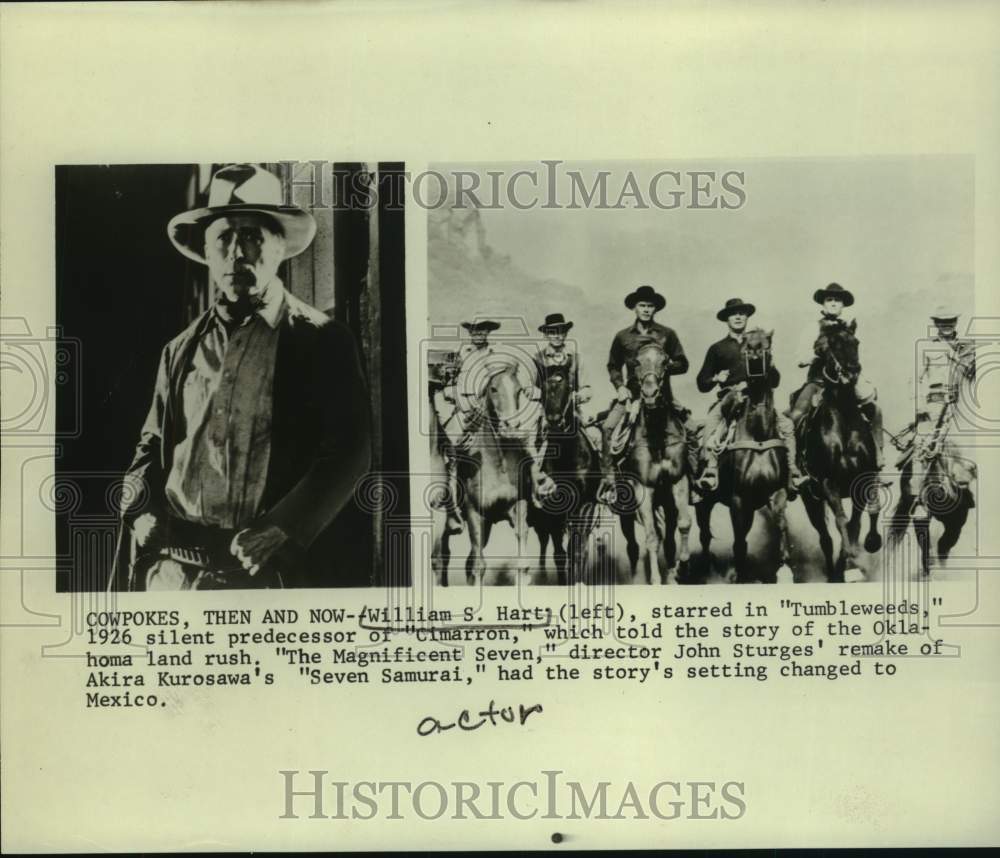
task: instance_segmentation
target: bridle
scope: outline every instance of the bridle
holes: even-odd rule
[[[741,351],[744,361],[744,368],[748,380],[766,379],[770,370],[772,351],[766,340],[762,340],[759,346],[755,343],[752,349],[748,335],[745,335]]]
[[[840,386],[852,384],[856,375],[846,370],[834,351],[828,340],[823,365],[822,376],[825,381],[831,384]],[[831,375],[831,363],[835,375]]]
[[[573,402],[572,390],[568,390],[565,398],[565,402],[556,414],[550,414],[547,408],[545,410],[545,417],[547,429],[563,430],[568,428],[571,422],[570,417],[572,412]],[[559,375],[558,377],[563,385],[569,386],[569,379],[564,375]]]
[[[657,343],[647,343],[640,348],[637,354],[637,359],[641,358],[643,352],[652,351],[662,357],[658,367],[647,370],[638,375],[639,388],[643,403],[647,407],[653,407],[654,403],[662,403],[663,382],[667,372],[668,362],[666,354],[662,347]],[[648,380],[652,380],[657,392],[653,403],[647,402],[647,398],[642,392]]]

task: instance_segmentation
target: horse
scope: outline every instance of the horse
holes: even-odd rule
[[[505,361],[489,367],[480,380],[479,407],[473,412],[463,440],[456,451],[456,465],[459,488],[457,505],[468,530],[470,550],[466,563],[466,577],[469,585],[481,581],[486,565],[484,554],[494,524],[505,521],[515,530],[520,571],[524,577],[529,571],[525,546],[528,500],[534,494],[544,494],[549,482],[541,472],[542,415],[531,386],[522,384],[517,361]],[[434,565],[443,586],[447,584],[448,539],[444,536],[435,541],[436,561]]]
[[[600,455],[590,437],[579,425],[575,412],[575,400],[572,382],[568,373],[557,367],[549,367],[545,374],[542,389],[542,405],[545,418],[545,453],[542,468],[555,484],[554,491],[528,507],[528,522],[539,538],[541,573],[545,574],[546,553],[551,540],[558,584],[567,584],[567,564],[570,572],[570,583],[578,579],[586,561],[585,542],[596,521],[596,497],[601,478]],[[570,537],[568,554],[565,542],[567,532]]]
[[[788,531],[786,517],[788,468],[787,449],[777,433],[777,413],[774,406],[771,366],[771,345],[773,333],[757,328],[746,331],[741,347],[747,378],[734,412],[726,416],[735,422],[719,458],[719,486],[695,506],[704,561],[707,569],[711,566],[711,512],[717,502],[729,507],[734,537],[733,550],[735,568],[727,576],[727,581],[747,581],[747,538],[757,510],[767,505],[773,522],[777,525],[780,564],[777,576],[778,583],[791,583],[792,575],[789,567]]]
[[[692,523],[689,510],[690,472],[687,451],[687,437],[683,419],[665,389],[668,377],[669,357],[658,343],[647,343],[637,353],[637,376],[640,383],[640,400],[634,437],[620,468],[631,497],[617,505],[634,510],[634,514],[620,515],[620,522],[626,541],[633,579],[637,576],[640,551],[634,529],[636,516],[644,530],[646,539],[640,553],[645,566],[647,583],[652,583],[654,571],[659,568],[659,552],[664,549],[665,568],[660,573],[661,582],[684,580],[688,573],[689,556],[688,539]],[[660,514],[663,521],[662,534],[657,524]]]
[[[880,486],[873,435],[858,406],[854,391],[860,371],[858,341],[855,335],[856,323],[853,319],[849,325],[826,331],[819,337],[817,353],[822,363],[821,390],[818,404],[800,420],[796,429],[797,444],[809,481],[801,488],[802,499],[808,516],[817,533],[825,560],[828,580],[839,583],[864,580],[865,576],[858,566],[858,542],[862,514],[867,507],[871,524],[863,546],[868,553],[875,553],[881,548],[882,540],[878,532],[879,492]],[[826,520],[827,508],[833,513],[841,543],[836,562]],[[852,508],[850,519],[844,513],[843,498],[851,498]]]
[[[944,526],[936,545],[937,563],[943,564],[956,544],[975,502],[971,485],[977,478],[977,466],[962,455],[960,447],[947,438],[946,431],[951,405],[945,407],[948,413],[942,415],[928,444],[915,443],[901,460],[900,499],[890,520],[889,529],[890,544],[898,544],[911,521],[917,538],[922,577],[929,578],[931,565],[930,524],[934,519]],[[915,460],[920,466],[917,491],[913,490]]]

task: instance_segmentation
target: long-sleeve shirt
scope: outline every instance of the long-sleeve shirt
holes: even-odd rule
[[[702,367],[697,376],[696,381],[699,391],[706,394],[716,386],[713,376],[724,370],[729,370],[730,373],[726,381],[720,384],[719,396],[721,396],[732,386],[747,379],[746,366],[741,354],[741,343],[734,336],[729,335],[712,344],[707,351]],[[771,387],[777,387],[780,381],[780,372],[772,364],[768,366],[767,376]]]
[[[942,402],[956,395],[959,385],[975,380],[975,345],[972,341],[955,338],[946,339],[939,336],[934,338],[931,345],[925,348],[922,355],[922,368],[918,381],[918,401],[921,405],[936,402]]]
[[[670,393],[669,375],[676,375],[685,373],[690,365],[676,334],[672,329],[651,321],[646,326],[648,330],[644,333],[639,330],[637,322],[617,333],[611,345],[607,367],[611,383],[616,389],[626,384],[634,396],[639,391],[639,380],[636,372],[638,364],[637,356],[641,347],[649,343],[657,343],[663,348],[670,360],[664,386],[665,392]],[[623,369],[627,370],[627,381],[623,373]]]
[[[551,345],[545,345],[534,357],[539,384],[543,385],[546,378],[551,374],[563,374],[567,376],[574,391],[579,390],[579,366],[577,353],[565,347],[557,350],[552,348]]]
[[[196,345],[182,383],[182,419],[186,430],[183,439],[174,449],[172,466],[165,483],[166,500],[176,516],[198,523],[232,529],[243,526],[256,516],[263,494],[270,456],[273,378],[279,326],[284,308],[284,288],[278,281],[269,285],[259,308],[241,321],[231,320],[222,302],[214,308],[214,316]]]

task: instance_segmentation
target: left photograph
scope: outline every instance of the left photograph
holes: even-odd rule
[[[56,166],[56,301],[58,337],[73,345],[80,385],[57,400],[56,511],[59,591],[153,591],[408,586],[408,553],[385,542],[408,519],[404,200],[402,193],[403,163],[284,162]]]

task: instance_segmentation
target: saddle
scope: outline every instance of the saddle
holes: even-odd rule
[[[609,451],[613,461],[618,462],[624,458],[630,446],[638,420],[638,414],[641,403],[637,400],[633,400],[626,408],[625,414],[615,427],[610,438]]]
[[[726,430],[721,440],[716,443],[714,453],[719,457],[725,452],[733,450],[754,450],[761,451],[776,448],[785,448],[787,444],[780,438],[776,437],[761,441],[749,440],[736,441],[736,434],[739,422],[745,411],[750,400],[743,394],[736,404],[724,417]]]
[[[613,461],[617,465],[621,464],[633,444],[636,428],[638,424],[641,405],[640,399],[633,399],[626,408],[626,413],[614,429],[611,436],[609,446],[609,452]],[[690,416],[691,411],[672,400],[667,407],[683,427]],[[682,428],[681,441],[687,441]]]

